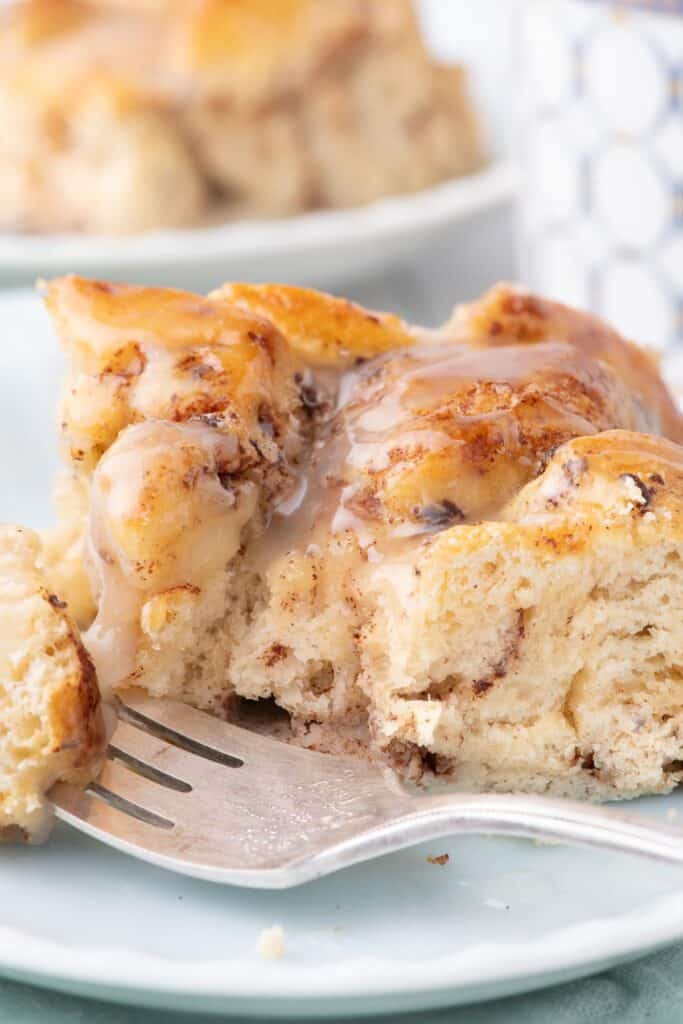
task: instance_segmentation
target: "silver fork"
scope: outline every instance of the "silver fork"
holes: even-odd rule
[[[683,830],[666,829],[655,822],[586,804],[534,796],[482,794],[410,794],[381,769],[363,762],[299,749],[221,721],[179,703],[135,696],[119,704],[117,724],[101,776],[84,791],[59,783],[49,794],[59,817],[87,834],[132,855],[172,871],[222,883],[266,889],[287,888],[423,840],[463,833],[493,834],[588,844],[683,864]]]

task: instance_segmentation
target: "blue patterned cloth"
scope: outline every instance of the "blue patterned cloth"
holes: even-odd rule
[[[524,281],[541,293],[596,312],[627,335],[664,349],[683,345],[683,30],[683,0],[525,0],[516,27],[512,61],[515,69],[515,139],[522,165],[522,251]]]
[[[666,13],[683,13],[683,0],[589,0],[589,2],[598,3],[610,3],[614,6],[625,7],[637,7],[651,11],[660,11]]]

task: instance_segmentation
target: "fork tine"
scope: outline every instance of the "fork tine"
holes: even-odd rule
[[[274,740],[260,736],[184,704],[167,699],[161,700],[130,692],[119,703],[119,718],[145,729],[145,723],[139,716],[153,724],[176,733],[194,744],[200,744],[210,749],[203,754],[208,755],[210,751],[239,760],[245,760],[252,756],[265,754],[276,745],[280,745]],[[127,709],[133,711],[132,715],[127,715]]]
[[[119,703],[119,716],[124,715],[131,725],[135,716],[141,716],[196,743],[202,744],[229,757],[243,761],[245,766],[262,768],[265,762],[285,758],[289,765],[296,764],[309,766],[316,763],[318,767],[333,773],[340,764],[353,764],[358,772],[367,774],[367,770],[360,761],[348,757],[325,754],[312,750],[305,750],[284,743],[280,740],[262,735],[176,701],[149,697],[138,691],[127,691]],[[126,708],[132,709],[133,717],[126,716]],[[375,775],[377,770],[372,770],[370,774]]]
[[[110,760],[117,761],[125,765],[132,771],[159,784],[177,792],[187,793],[193,789],[192,785],[154,765],[120,748],[110,744],[107,753]]]
[[[261,889],[283,889],[305,881],[317,873],[313,870],[306,870],[306,865],[294,871],[279,864],[268,865],[250,864],[249,858],[229,856],[216,839],[203,830],[189,832],[181,827],[163,828],[135,818],[68,784],[58,783],[51,791],[50,796],[57,814],[62,820],[95,839],[136,858],[171,871],[211,881]]]
[[[138,858],[169,869],[202,878],[219,876],[221,880],[247,885],[262,884],[262,881],[251,881],[251,877],[261,873],[241,870],[245,866],[237,861],[233,866],[218,843],[200,825],[195,832],[188,832],[183,826],[161,827],[152,820],[143,820],[72,785],[59,783],[51,791],[50,796],[58,817],[94,838]],[[280,886],[286,883],[275,878],[272,885]]]
[[[162,723],[158,718],[152,718],[124,704],[119,704],[119,719],[129,723],[138,729],[158,738],[177,749],[184,750],[191,754],[199,756],[208,761],[232,768],[240,767],[244,763],[242,759],[201,741],[189,735],[187,731],[181,732]]]
[[[343,755],[324,754],[311,750],[305,750],[284,741],[266,736],[239,725],[235,725],[174,700],[149,697],[137,691],[128,691],[119,703],[119,716],[124,715],[128,724],[139,726],[142,736],[144,725],[137,720],[139,716],[176,733],[194,743],[198,743],[244,763],[240,771],[262,774],[264,766],[282,763],[283,769],[291,769],[296,766],[305,772],[322,772],[329,776],[336,775],[340,770],[351,771],[359,777],[377,781],[379,770],[369,762]],[[120,722],[113,740],[117,742],[118,730],[122,727]],[[129,716],[125,709],[130,709],[133,715]],[[206,756],[199,759],[206,764]]]
[[[124,755],[129,755],[155,770],[166,773],[181,783],[188,784],[193,787],[204,785],[211,779],[217,787],[223,787],[230,784],[232,773],[241,770],[218,764],[199,755],[177,747],[156,736],[127,722],[119,721],[110,742],[110,747],[121,750]]]
[[[85,791],[71,784],[59,783],[50,790],[50,799],[59,817],[94,836],[109,841],[109,836],[125,841],[131,845],[138,845],[144,850],[157,850],[165,834],[174,832],[175,828],[168,829],[157,825],[153,819],[160,816],[150,812],[150,818],[133,816],[125,810],[111,805],[92,793],[90,789],[97,789],[101,783],[96,783]]]
[[[191,799],[191,792],[185,793],[172,790],[131,770],[120,762],[107,760],[97,780],[96,786],[126,800],[134,805],[170,821],[174,824],[179,820],[188,818],[190,814],[187,801]]]

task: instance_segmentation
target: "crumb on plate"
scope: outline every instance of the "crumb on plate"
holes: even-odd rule
[[[429,864],[433,864],[437,865],[444,866],[449,862],[449,855],[445,853],[437,856],[428,856],[426,859]]]
[[[278,925],[274,925],[264,930],[260,933],[257,949],[259,954],[266,959],[279,959],[283,957],[286,951],[283,927]]]

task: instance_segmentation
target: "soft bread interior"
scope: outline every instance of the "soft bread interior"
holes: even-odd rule
[[[65,603],[46,587],[45,581],[35,565],[40,549],[37,535],[15,527],[0,527],[0,827],[17,826],[32,839],[42,838],[52,817],[44,795],[58,779],[79,783],[87,781],[95,773],[104,740],[94,668],[65,609]]]

